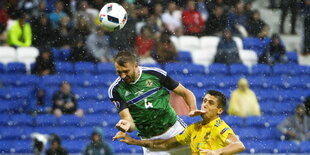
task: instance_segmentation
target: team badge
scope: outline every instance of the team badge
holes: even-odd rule
[[[204,137],[205,140],[208,140],[210,137],[210,132],[206,133],[206,135]]]
[[[146,80],[146,85],[147,87],[151,87],[153,84],[154,83],[150,80]]]

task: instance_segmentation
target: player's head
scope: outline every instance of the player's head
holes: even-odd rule
[[[135,81],[138,77],[139,76],[138,65],[138,60],[136,56],[133,53],[129,52],[119,52],[114,58],[114,64],[117,74],[121,77],[123,81],[127,83],[131,83]]]
[[[218,91],[214,90],[209,90],[205,96],[204,97],[203,102],[201,106],[201,110],[203,110],[207,112],[202,116],[203,118],[212,119],[217,117],[223,112],[226,105],[226,98],[224,94]]]

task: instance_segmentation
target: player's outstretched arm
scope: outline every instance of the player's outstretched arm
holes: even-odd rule
[[[113,138],[113,141],[117,140],[115,139],[120,139],[120,141],[126,143],[130,145],[136,145],[145,147],[153,149],[168,150],[172,148],[174,148],[181,145],[181,144],[177,142],[175,137],[173,137],[169,139],[165,139],[147,140],[139,140],[131,138],[127,133],[119,131]]]
[[[241,152],[245,150],[245,146],[244,145],[239,139],[236,135],[229,134],[229,135],[226,141],[229,144],[223,148],[217,150],[201,149],[200,150],[201,153],[205,153],[207,155],[222,155],[235,154]]]
[[[180,84],[172,91],[175,93],[181,96],[182,96],[186,103],[189,107],[191,112],[189,114],[192,118],[194,112],[193,111],[197,110],[196,99],[194,95],[190,90],[186,88],[181,84]]]
[[[119,111],[120,118],[121,116],[121,120],[116,124],[116,128],[121,131],[126,132],[130,132],[134,131],[135,127],[135,125],[133,121],[133,119],[130,113],[129,112],[128,108],[125,109],[123,109],[120,113]]]

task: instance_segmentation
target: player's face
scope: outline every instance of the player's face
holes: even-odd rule
[[[138,74],[137,70],[138,66],[136,63],[128,63],[130,62],[126,63],[125,62],[124,66],[118,65],[116,62],[115,65],[116,71],[119,76],[120,76],[123,81],[127,83],[131,83],[135,81],[136,80],[138,76],[137,74]]]
[[[212,119],[216,117],[222,113],[223,111],[223,109],[219,107],[218,106],[218,99],[216,97],[209,94],[208,94],[204,97],[203,102],[201,106],[201,110],[203,110],[207,112],[201,117],[208,119]]]

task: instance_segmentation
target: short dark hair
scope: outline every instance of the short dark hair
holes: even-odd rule
[[[218,107],[222,108],[224,109],[226,105],[226,98],[224,94],[219,91],[215,90],[210,90],[206,93],[216,97],[218,101]]]
[[[138,59],[136,55],[134,53],[125,51],[123,52],[119,52],[114,58],[114,63],[116,63],[121,66],[125,66],[125,63],[138,63]]]

